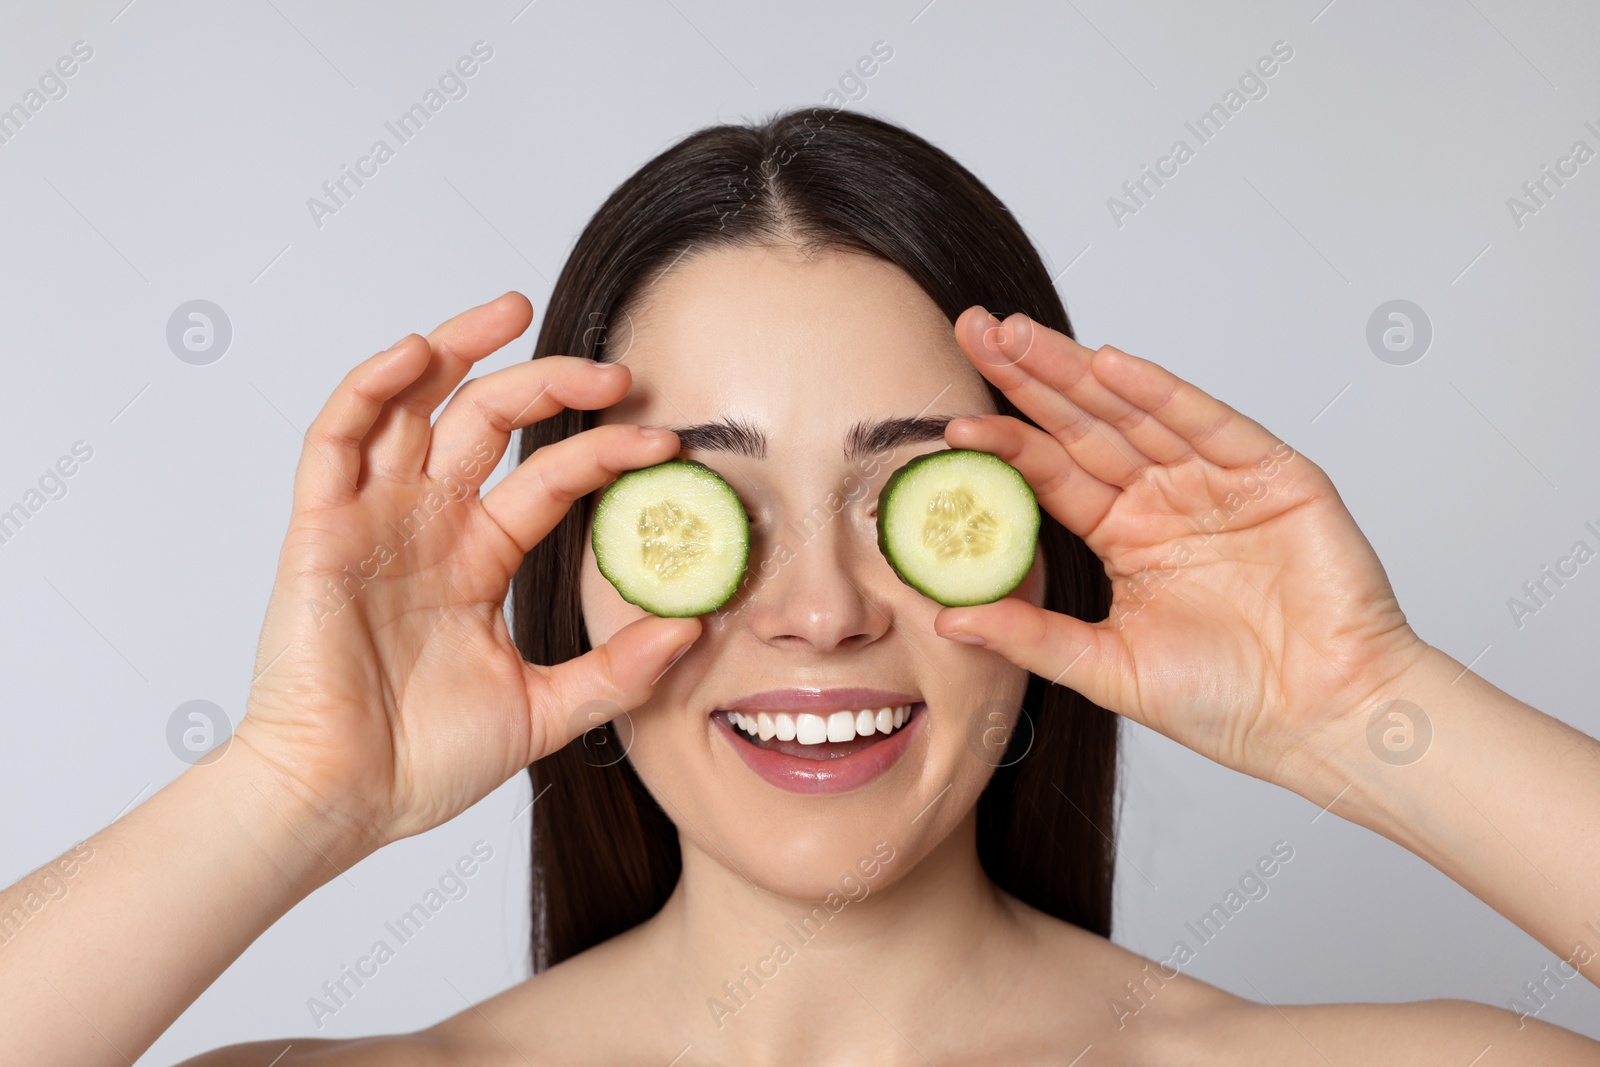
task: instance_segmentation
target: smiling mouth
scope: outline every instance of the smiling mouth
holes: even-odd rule
[[[727,724],[742,744],[803,759],[825,761],[850,756],[882,743],[902,730],[927,706],[923,701],[913,703],[819,714],[806,712],[761,711],[756,713],[722,710],[714,713],[714,717]]]

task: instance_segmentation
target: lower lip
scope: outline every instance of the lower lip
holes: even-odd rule
[[[905,724],[885,739],[851,755],[821,760],[797,757],[751,744],[736,735],[737,728],[720,715],[713,716],[712,720],[748,767],[771,785],[788,792],[800,794],[838,794],[856,789],[883,775],[899,760],[911,743],[913,732],[918,731],[927,706],[919,701],[912,706],[911,716]]]

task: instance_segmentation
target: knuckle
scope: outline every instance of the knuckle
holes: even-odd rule
[[[532,466],[532,473],[536,481],[538,491],[547,497],[559,500],[562,496],[553,484],[547,466],[547,462],[541,462],[537,457]]]
[[[1229,425],[1231,417],[1229,413],[1224,412],[1211,422],[1207,427],[1196,434],[1193,439],[1197,443],[1202,443],[1217,435]]]
[[[1075,471],[1070,465],[1062,468],[1054,470],[1048,475],[1039,480],[1035,492],[1042,497],[1051,497],[1066,487],[1072,480]]]
[[[477,378],[468,382],[459,390],[458,395],[463,403],[485,424],[495,431],[501,433],[509,433],[514,428],[502,412],[488,402],[486,396],[489,387],[483,384],[487,379]]]
[[[1151,412],[1158,412],[1165,409],[1177,399],[1182,391],[1182,384],[1174,381],[1157,402],[1150,407]]]
[[[567,475],[579,467],[587,468],[590,464],[574,458],[568,450],[552,449],[532,459],[532,473],[537,483],[537,489],[550,499],[571,505],[582,494],[582,490],[574,485]]]
[[[1135,407],[1130,406],[1112,418],[1112,425],[1119,430],[1125,432],[1133,430],[1148,422],[1150,417],[1147,413]]]

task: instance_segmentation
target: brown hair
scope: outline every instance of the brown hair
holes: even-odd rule
[[[1071,336],[1070,320],[1043,263],[1013,215],[977,178],[933,144],[893,124],[848,110],[815,108],[781,113],[758,125],[717,125],[691,134],[649,161],[615,190],[585,227],[554,286],[532,358],[555,353],[607,360],[606,330],[655,277],[692,251],[770,242],[869,254],[901,267],[951,320],[976,303],[1002,317],[1016,310]],[[1031,674],[1011,747],[978,801],[978,852],[992,881],[1033,907],[1103,936],[1110,935],[1117,748],[1117,717],[1068,689]],[[532,966],[538,973],[651,917],[668,898],[682,869],[677,832],[626,760],[595,759],[589,746],[616,739],[599,728],[527,768],[536,798],[549,789],[552,802],[532,805]],[[513,582],[514,632],[520,652],[532,663],[557,664],[589,650],[579,599],[579,570],[592,495],[527,554]],[[1099,560],[1078,537],[1044,513],[1040,536],[1047,572],[1044,606],[1094,623],[1109,614],[1111,584]],[[594,425],[593,412],[568,409],[522,430],[520,457]],[[1029,421],[998,389],[989,386],[997,411]]]

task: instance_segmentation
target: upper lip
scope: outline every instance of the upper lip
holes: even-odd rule
[[[749,694],[731,702],[718,705],[717,710],[750,712],[773,711],[819,712],[889,707],[916,703],[921,699],[914,694],[877,688],[852,686],[833,688],[791,688],[767,690]]]

